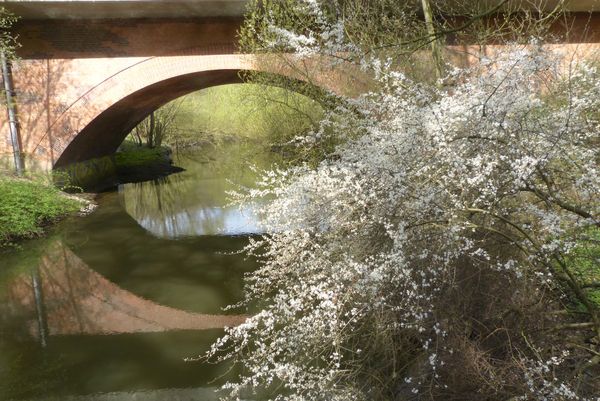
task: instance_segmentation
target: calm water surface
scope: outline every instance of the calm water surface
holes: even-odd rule
[[[189,357],[202,355],[223,332],[223,327],[240,323],[248,311],[224,312],[222,308],[241,299],[244,273],[254,270],[257,264],[240,253],[250,236],[260,231],[258,222],[253,218],[252,207],[241,210],[228,204],[227,192],[243,186],[251,186],[257,177],[248,167],[249,162],[263,169],[274,162],[273,156],[250,146],[233,144],[221,148],[180,154],[174,160],[187,171],[159,181],[125,185],[100,196],[98,211],[84,218],[71,218],[61,223],[48,238],[24,243],[23,250],[0,253],[0,400],[168,400],[216,400],[213,389],[237,373],[230,366],[184,361]]]

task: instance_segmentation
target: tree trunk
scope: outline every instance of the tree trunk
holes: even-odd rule
[[[19,128],[14,99],[14,90],[12,80],[12,73],[10,63],[4,51],[0,49],[0,60],[5,92],[10,135],[11,143],[12,143],[15,168],[17,175],[22,176],[25,169],[23,157],[21,140],[19,132]]]
[[[147,142],[147,146],[150,148],[154,148],[154,139],[155,123],[155,119],[154,110],[150,115],[150,126],[148,134]]]
[[[422,0],[422,7],[429,38],[431,42],[432,56],[434,63],[436,78],[440,81],[445,75],[445,69],[442,52],[442,44],[440,38],[437,37],[433,19],[433,13],[430,0]]]

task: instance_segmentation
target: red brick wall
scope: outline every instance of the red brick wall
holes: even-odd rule
[[[18,23],[15,30],[21,47],[18,52],[20,60],[14,64],[13,73],[18,105],[21,134],[24,150],[40,163],[41,168],[48,169],[58,158],[64,147],[60,142],[66,128],[56,126],[57,120],[86,94],[111,77],[129,69],[150,58],[171,55],[205,55],[230,54],[236,51],[236,36],[241,20],[233,18],[208,18],[204,19],[171,19],[67,20],[29,20]],[[11,151],[6,113],[0,109],[0,159],[10,160]],[[146,77],[128,77],[143,81]],[[122,82],[126,86],[131,82]]]

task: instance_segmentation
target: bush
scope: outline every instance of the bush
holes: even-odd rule
[[[266,391],[265,399],[298,401],[485,400],[595,400],[600,393],[600,315],[593,286],[599,271],[596,231],[600,225],[600,182],[598,150],[600,122],[600,71],[592,65],[542,46],[539,40],[561,16],[560,8],[512,14],[510,1],[499,2],[506,8],[490,8],[483,2],[422,2],[426,23],[411,2],[382,1],[253,1],[240,36],[244,52],[285,53],[284,60],[316,58],[350,63],[373,78],[371,93],[358,99],[342,98],[327,108],[321,125],[296,143],[306,153],[336,146],[331,152],[321,152],[321,163],[266,173],[260,189],[239,195],[242,201],[270,194],[275,200],[259,212],[270,234],[251,243],[247,250],[263,263],[247,280],[247,303],[260,302],[262,311],[226,333],[208,356],[235,361],[246,367],[239,380],[224,387],[231,399],[249,398],[245,392]],[[462,67],[444,66],[432,74],[430,56],[421,51],[447,34],[459,45],[492,43],[508,45],[504,48],[466,47]],[[332,65],[302,70],[308,82]],[[426,4],[434,5],[436,18],[427,18]],[[465,7],[458,15],[443,5]],[[433,47],[433,60],[441,55]]]
[[[0,247],[8,245],[15,241],[20,239],[36,237],[42,234],[45,226],[68,214],[80,209],[81,203],[67,196],[55,187],[48,184],[29,180],[4,177],[0,177]]]
[[[153,164],[169,163],[170,158],[169,156],[171,152],[169,148],[162,146],[150,148],[144,146],[140,146],[132,142],[126,141],[120,146],[119,151],[115,153],[115,163],[118,169],[126,169],[136,167],[141,167]]]
[[[472,68],[456,69],[445,87],[414,81],[397,71],[374,64],[382,90],[348,102],[356,107],[330,111],[324,122],[347,140],[315,168],[308,166],[266,173],[260,189],[240,195],[242,200],[271,194],[276,200],[259,212],[270,233],[247,248],[264,262],[248,279],[247,302],[260,302],[264,309],[239,327],[230,329],[210,355],[239,362],[246,367],[246,375],[227,386],[232,400],[253,389],[278,390],[270,394],[272,400],[508,400],[575,400],[600,395],[600,312],[586,289],[585,269],[597,277],[599,266],[595,257],[581,258],[598,244],[591,234],[600,225],[600,182],[596,146],[600,121],[595,113],[600,107],[600,71],[586,64],[565,77],[561,55],[533,42],[527,47],[512,46],[493,55],[480,55],[482,61]],[[320,146],[320,129],[308,135],[304,146]]]

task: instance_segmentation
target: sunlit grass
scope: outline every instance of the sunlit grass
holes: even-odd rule
[[[67,196],[52,185],[42,182],[6,177],[0,177],[0,247],[8,245],[19,239],[36,237],[42,234],[46,225],[67,214],[77,211],[81,206],[80,202]]]
[[[151,164],[164,162],[168,149],[163,147],[151,148],[138,146],[134,143],[128,141],[124,141],[120,148],[120,151],[115,153],[115,162],[118,168],[125,168],[138,167]]]

